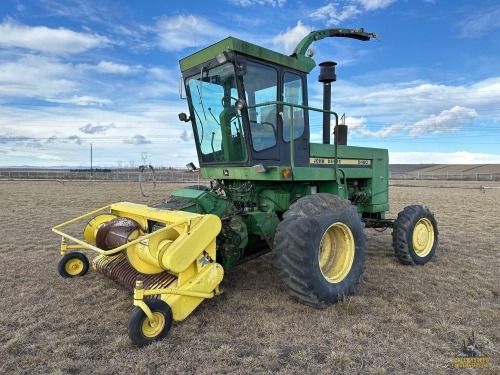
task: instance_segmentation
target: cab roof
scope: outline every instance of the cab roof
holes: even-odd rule
[[[296,70],[308,73],[314,68],[316,64],[312,58],[301,56],[301,58],[292,57],[233,37],[229,37],[214,44],[192,54],[180,60],[180,67],[182,72],[214,59],[218,53],[234,51],[242,54],[260,59]]]

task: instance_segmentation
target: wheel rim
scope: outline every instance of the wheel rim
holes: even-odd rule
[[[152,321],[146,317],[142,324],[142,332],[144,336],[149,338],[153,338],[159,335],[165,326],[165,321],[166,323],[165,317],[162,313],[158,312],[153,312],[153,316],[154,320]]]
[[[72,276],[78,275],[82,272],[84,268],[84,264],[82,260],[75,258],[68,260],[65,265],[65,269],[66,273]]]
[[[416,224],[413,231],[412,241],[413,247],[415,252],[418,256],[423,257],[427,256],[431,251],[433,247],[434,241],[434,228],[430,220],[426,218],[421,218]]]
[[[338,222],[331,225],[324,233],[320,244],[319,259],[319,263],[320,269],[325,279],[332,283],[339,283],[349,274],[354,260],[355,248],[354,237],[349,227],[343,223]]]

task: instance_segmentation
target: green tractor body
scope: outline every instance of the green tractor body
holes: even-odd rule
[[[274,239],[278,225],[293,203],[311,194],[324,193],[338,196],[353,203],[367,226],[386,225],[385,212],[389,209],[388,192],[388,150],[382,149],[346,146],[347,126],[339,123],[339,116],[324,105],[322,110],[308,106],[307,75],[316,65],[313,59],[300,53],[313,41],[326,36],[346,36],[366,41],[375,35],[358,30],[341,29],[327,35],[323,32],[314,32],[303,40],[291,57],[233,38],[223,40],[180,61],[190,114],[181,114],[179,118],[192,123],[199,161],[201,178],[214,180],[209,192],[180,189],[173,196],[194,202],[188,209],[198,213],[211,213],[223,218],[223,230],[219,239],[222,265],[227,269],[247,255],[252,255],[251,247],[263,239],[271,250],[275,245]],[[328,121],[323,128],[323,143],[312,143],[310,134],[311,124],[310,119],[315,112]],[[323,83],[327,88],[335,80],[334,63],[329,63],[324,72]],[[330,143],[331,128],[334,132],[333,142]],[[180,209],[177,205],[167,205],[165,207]]]
[[[377,36],[362,30],[330,29],[312,32],[299,43],[292,55],[288,56],[230,37],[180,60],[183,78],[180,95],[185,90],[189,114],[179,113],[179,120],[191,123],[198,156],[200,178],[210,181],[210,186],[197,185],[179,189],[166,201],[154,207],[123,202],[108,206],[54,227],[53,231],[62,236],[59,272],[63,277],[83,276],[89,268],[89,262],[83,254],[71,250],[91,250],[99,254],[92,262],[92,268],[134,291],[134,309],[129,321],[129,336],[136,345],[142,346],[164,338],[174,320],[183,320],[204,300],[220,293],[219,285],[225,272],[237,264],[272,250],[278,275],[288,293],[300,302],[318,308],[326,307],[353,293],[363,272],[366,250],[365,228],[392,229],[392,242],[396,255],[402,264],[423,265],[434,256],[438,243],[438,229],[433,215],[425,206],[415,205],[404,208],[394,220],[385,217],[389,209],[388,150],[347,145],[347,127],[331,109],[331,85],[336,79],[334,62],[321,62],[319,80],[323,85],[323,104],[321,109],[309,106],[307,75],[316,65],[307,50],[313,42],[328,37],[343,37],[366,41]],[[63,232],[61,228],[99,213],[85,227],[82,240]],[[322,141],[314,142],[313,123],[322,119]]]

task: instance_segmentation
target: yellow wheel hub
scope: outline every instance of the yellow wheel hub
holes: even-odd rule
[[[165,317],[162,313],[158,312],[153,312],[154,321],[152,321],[146,317],[145,318],[142,324],[142,331],[143,335],[149,338],[153,338],[159,335],[165,326],[166,320],[165,322]]]
[[[355,248],[355,242],[350,228],[344,223],[337,222],[331,225],[324,233],[320,244],[319,259],[319,266],[324,277],[331,283],[340,283],[349,274],[354,260]]]
[[[68,260],[65,265],[65,270],[67,274],[71,276],[75,276],[79,274],[83,271],[84,267],[84,263],[79,259],[75,258]]]
[[[412,242],[414,251],[418,256],[423,257],[427,256],[431,251],[433,247],[434,241],[434,229],[432,224],[429,219],[425,218],[421,218],[416,224],[413,231]]]

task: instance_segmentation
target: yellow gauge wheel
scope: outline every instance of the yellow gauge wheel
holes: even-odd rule
[[[84,267],[83,262],[79,259],[74,258],[66,262],[65,269],[67,273],[71,276],[75,276],[79,274],[83,269]]]
[[[136,306],[133,310],[128,322],[128,333],[130,338],[135,345],[141,347],[162,339],[166,336],[170,329],[173,321],[173,314],[169,305],[161,299],[152,298],[150,299],[145,299],[144,302],[150,310],[153,317],[153,321],[150,320],[146,314],[141,308]]]
[[[152,321],[146,316],[142,324],[142,332],[145,337],[150,338],[154,338],[159,335],[165,326],[165,316],[160,312],[153,312],[154,321]]]
[[[413,248],[415,252],[418,256],[423,257],[427,256],[431,251],[433,247],[434,243],[434,228],[430,220],[426,218],[421,218],[415,225],[413,231],[412,240]]]
[[[84,254],[77,252],[71,252],[64,255],[59,262],[58,267],[58,271],[61,276],[67,278],[85,275],[89,268],[89,262],[87,258]]]
[[[318,256],[320,269],[324,277],[331,283],[340,283],[349,273],[353,264],[355,252],[355,244],[353,235],[349,227],[345,223],[337,222],[328,227],[322,237]]]

